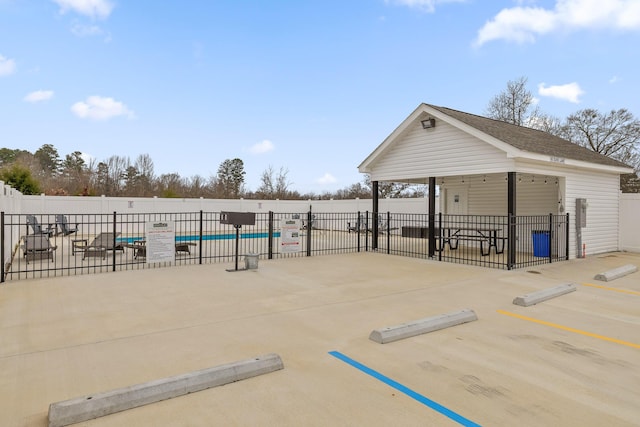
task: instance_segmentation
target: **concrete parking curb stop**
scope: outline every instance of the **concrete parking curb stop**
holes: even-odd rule
[[[50,404],[48,413],[49,427],[60,427],[92,419],[148,404],[223,385],[283,369],[284,365],[279,355],[273,353],[254,358],[175,376],[109,391]]]
[[[526,307],[566,294],[577,290],[576,284],[571,283],[545,289],[535,292],[516,297],[513,301],[513,304]]]
[[[606,281],[608,282],[638,271],[638,268],[634,265],[629,264],[601,273],[600,273],[595,276],[595,280]]]
[[[368,338],[378,343],[383,344],[427,333],[453,326],[477,320],[477,316],[473,310],[468,309],[461,310],[432,317],[422,319],[399,325],[373,330]]]

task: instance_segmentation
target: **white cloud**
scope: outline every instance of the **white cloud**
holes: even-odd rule
[[[53,0],[60,8],[60,13],[65,13],[70,10],[81,15],[84,15],[93,18],[107,18],[111,13],[114,7],[113,3],[108,0]]]
[[[490,41],[502,39],[519,43],[534,42],[537,36],[545,35],[554,31],[567,31],[585,29],[603,29],[640,30],[640,2],[636,0],[612,0],[608,1],[586,0],[557,0],[553,10],[546,9],[539,7],[515,7],[501,10],[493,19],[485,24],[479,31],[474,44],[480,46]]]
[[[459,2],[463,2],[467,0],[384,0],[388,3],[392,3],[420,10],[431,13],[435,11],[435,7],[437,4]]]
[[[94,25],[85,25],[78,23],[74,23],[70,29],[71,33],[78,37],[93,37],[104,36],[103,40],[107,43],[111,41],[111,35],[109,32],[105,32],[100,26]]]
[[[76,103],[71,107],[71,111],[79,117],[84,119],[101,120],[107,120],[114,117],[121,116],[125,116],[128,118],[135,118],[134,112],[128,109],[126,105],[120,102],[116,101],[112,98],[96,96],[89,96],[85,102],[80,101]]]
[[[337,180],[334,176],[327,172],[321,177],[315,181],[319,184],[332,184],[337,182]]]
[[[265,139],[261,142],[254,145],[249,148],[249,152],[252,154],[261,154],[274,150],[275,148],[273,144],[270,140]]]
[[[579,97],[585,93],[580,87],[578,83],[573,82],[568,84],[560,85],[553,85],[547,87],[545,83],[540,83],[538,86],[538,93],[542,96],[546,96],[568,101],[574,103],[580,103]]]
[[[46,101],[52,98],[54,94],[54,92],[50,90],[37,90],[39,91],[35,91],[28,94],[24,97],[24,101],[34,103]]]
[[[5,58],[4,56],[0,55],[0,77],[3,76],[7,76],[12,74],[15,70],[16,66],[15,67],[15,62],[13,59]]]
[[[610,78],[608,82],[611,84],[614,84],[620,81],[620,78],[617,76],[612,76],[614,77]]]
[[[80,37],[97,36],[103,34],[102,30],[99,26],[93,25],[83,25],[75,22],[71,28],[71,32],[75,35]]]

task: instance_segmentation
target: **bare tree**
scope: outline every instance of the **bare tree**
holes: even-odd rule
[[[384,198],[388,197],[393,198],[397,198],[406,196],[405,192],[410,188],[410,184],[406,183],[384,182],[378,182],[378,189],[379,197]],[[369,189],[369,198],[372,194],[372,185],[369,174],[364,177],[364,184],[367,189]]]
[[[613,110],[606,114],[593,109],[583,109],[569,116],[558,130],[558,135],[575,143],[634,167],[636,173],[621,175],[621,187],[623,192],[640,192],[640,181],[637,176],[640,171],[640,120],[636,119],[632,113],[625,109]]]
[[[271,165],[261,174],[261,184],[256,191],[256,196],[264,198],[271,198],[284,199],[289,198],[293,195],[289,188],[292,183],[288,179],[289,170],[281,166],[277,174]]]
[[[485,113],[487,117],[521,126],[527,126],[531,122],[535,123],[534,118],[540,114],[537,108],[532,108],[534,105],[534,98],[532,94],[526,87],[528,80],[525,76],[518,79],[507,83],[507,88],[492,99],[486,109]]]
[[[175,173],[169,173],[167,174],[162,174],[158,179],[158,184],[161,197],[170,198],[181,197],[184,193],[185,186],[183,178],[181,178],[179,174]]]
[[[637,155],[637,151],[640,140],[640,121],[634,117],[632,113],[625,109],[613,110],[608,113],[604,114],[594,109],[583,109],[567,117],[560,130],[560,135],[568,140],[597,152],[626,163],[633,159],[634,154]]]
[[[141,154],[136,158],[134,166],[138,172],[137,191],[139,196],[149,196],[153,194],[153,185],[155,180],[154,169],[154,164],[151,158],[148,154]]]

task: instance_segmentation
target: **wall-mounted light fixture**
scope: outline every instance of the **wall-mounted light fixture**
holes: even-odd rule
[[[434,118],[431,118],[423,120],[421,122],[423,129],[427,129],[435,127],[435,124],[436,122]]]

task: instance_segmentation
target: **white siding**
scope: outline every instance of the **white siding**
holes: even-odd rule
[[[633,252],[640,252],[640,223],[638,219],[640,218],[640,194],[622,194],[620,202],[620,249],[623,250]]]
[[[435,128],[424,130],[418,120],[405,132],[403,136],[388,149],[372,167],[371,179],[380,181],[406,179],[422,179],[432,176],[441,176],[487,174],[508,170],[513,170],[513,161],[507,158],[505,153],[474,137],[440,120]]]
[[[587,226],[582,231],[582,241],[586,246],[586,256],[590,255],[619,250],[619,176],[615,174],[596,173],[592,171],[588,173],[576,171],[566,175],[566,189],[564,205],[571,218],[570,223],[570,257],[572,258],[576,255],[575,198],[586,198],[588,203],[587,214]]]
[[[495,175],[464,177],[465,183],[468,189],[468,215],[507,215],[507,182],[505,178],[506,174],[495,174]],[[517,215],[545,215],[550,213],[558,214],[558,206],[559,188],[555,184],[555,179],[548,179],[546,184],[545,180],[546,176],[535,176],[532,181],[532,175],[525,175],[521,181],[516,184],[516,191]],[[446,190],[448,185],[460,185],[460,182],[453,182],[445,180],[445,184],[440,187]],[[443,200],[442,207],[447,206]]]

